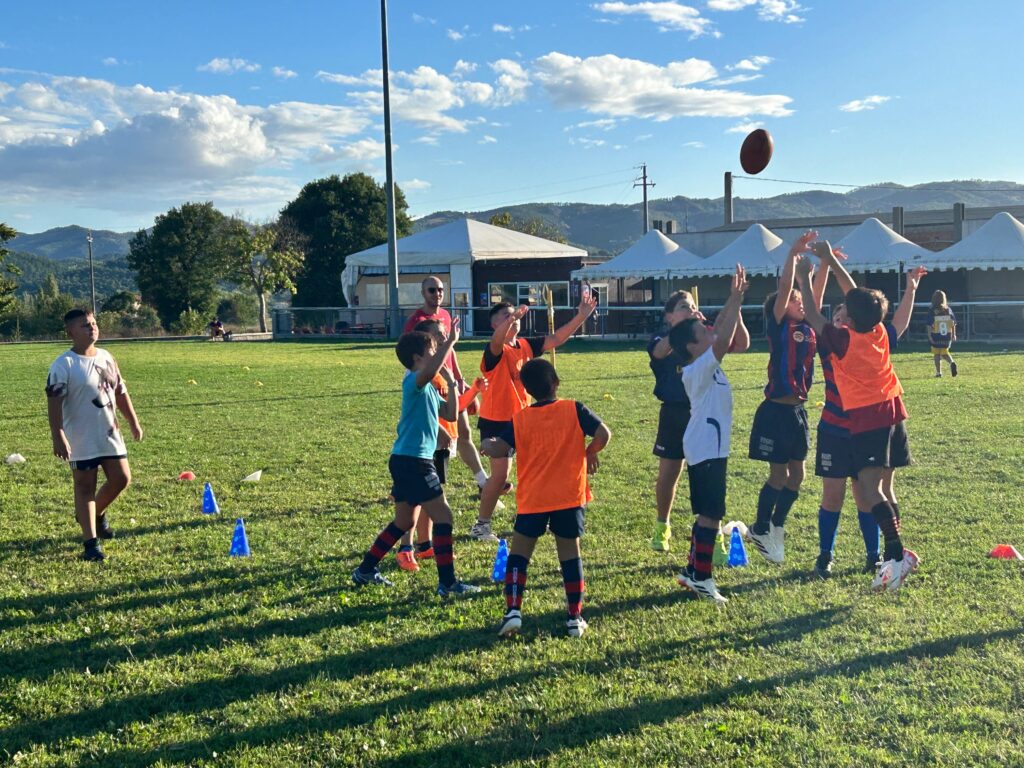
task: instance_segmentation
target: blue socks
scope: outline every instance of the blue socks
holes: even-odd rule
[[[835,540],[840,517],[840,512],[833,512],[821,507],[818,514],[819,548],[821,557],[831,560],[835,545]]]
[[[858,522],[861,530],[865,545],[867,556],[877,559],[880,553],[881,537],[881,531],[872,513],[858,510]]]

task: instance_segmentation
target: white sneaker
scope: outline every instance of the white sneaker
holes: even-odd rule
[[[910,574],[918,569],[921,560],[919,556],[911,550],[905,548],[903,561],[887,560],[880,565],[877,573],[872,583],[872,588],[876,591],[888,590],[890,592],[897,592]]]
[[[510,637],[518,634],[521,629],[522,623],[522,616],[520,611],[516,609],[511,609],[504,616],[498,630],[498,635],[502,637]]]
[[[713,602],[719,605],[727,603],[728,599],[719,592],[715,583],[713,577],[701,580],[695,578],[687,571],[682,571],[677,578],[677,583],[693,592],[699,597]]]
[[[781,564],[784,560],[784,544],[785,534],[784,527],[770,524],[769,536],[773,547],[773,551],[776,557],[776,561]]]
[[[782,559],[778,554],[772,538],[771,532],[764,534],[756,534],[751,527],[748,531],[746,539],[765,559],[774,564],[782,564]]]
[[[570,617],[567,622],[568,633],[570,637],[577,638],[581,637],[588,628],[588,624],[582,616]]]
[[[486,522],[478,521],[471,527],[469,534],[470,538],[480,541],[489,542],[497,542],[499,538],[492,533],[490,520]]]

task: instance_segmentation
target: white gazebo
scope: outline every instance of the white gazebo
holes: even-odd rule
[[[913,265],[933,258],[933,253],[903,237],[876,218],[872,217],[865,220],[852,231],[833,245],[843,249],[848,259],[842,263],[848,272],[899,272]]]
[[[1006,212],[999,212],[973,233],[957,243],[937,253],[928,253],[926,265],[931,270],[1009,270],[1024,269],[1024,224]]]
[[[755,223],[731,243],[712,255],[679,273],[678,277],[720,277],[734,274],[736,263],[742,264],[748,276],[777,276],[784,265],[788,249],[783,240],[759,223]]]
[[[573,278],[592,280],[623,278],[664,278],[671,277],[673,272],[684,268],[703,259],[683,248],[659,231],[652,229],[624,251],[609,261],[599,264],[584,267],[571,273]]]

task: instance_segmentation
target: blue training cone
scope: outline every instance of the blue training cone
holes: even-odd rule
[[[503,583],[505,578],[506,571],[509,552],[507,543],[505,539],[500,539],[492,571],[491,579],[495,582]]]
[[[734,527],[731,535],[728,562],[728,567],[740,567],[747,566],[749,563],[743,539],[738,527]]]
[[[216,514],[220,512],[211,484],[206,481],[204,489],[202,508],[202,512],[205,514]]]
[[[244,520],[238,517],[229,553],[231,557],[249,557],[251,553],[244,525]]]

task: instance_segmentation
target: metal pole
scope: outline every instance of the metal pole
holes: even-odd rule
[[[389,88],[389,66],[387,20],[387,0],[381,0],[381,24],[383,89],[386,178],[385,187],[387,205],[388,263],[389,307],[389,338],[398,338],[401,327],[398,286],[398,265],[396,220],[392,155],[391,118]]]
[[[91,296],[92,312],[95,317],[97,312],[96,297],[95,280],[93,262],[92,247],[93,237],[90,229],[87,235],[88,254],[90,273]]]

